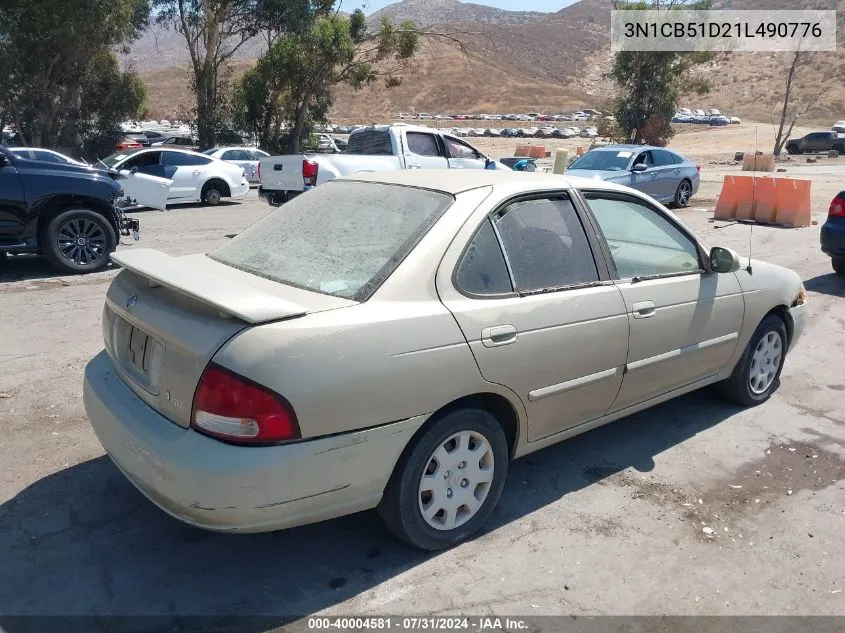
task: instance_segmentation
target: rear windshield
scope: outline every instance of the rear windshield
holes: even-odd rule
[[[362,130],[357,131],[350,135],[346,152],[348,154],[371,155],[393,155],[390,133],[386,130]]]
[[[298,196],[272,212],[208,256],[214,260],[233,267],[283,284],[358,301],[366,301],[392,272],[454,200],[444,193],[403,186],[350,181],[332,181]]]

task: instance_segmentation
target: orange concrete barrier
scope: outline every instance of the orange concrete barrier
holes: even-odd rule
[[[805,227],[811,225],[811,180],[778,179],[778,204],[776,212],[776,224],[793,227]]]
[[[771,172],[775,171],[775,158],[773,154],[760,154],[758,155],[745,155],[743,159],[742,171],[758,171]]]
[[[793,227],[802,227],[811,225],[810,186],[812,181],[784,178],[745,176],[725,176],[714,214],[715,219],[726,220],[730,219],[754,221],[767,224],[775,224]]]
[[[718,199],[714,215],[716,219],[725,220],[736,218],[738,208],[743,200],[750,200],[752,196],[752,177],[746,176],[739,176],[725,175],[723,185]]]
[[[518,145],[515,150],[514,155],[516,157],[529,157],[529,145]]]

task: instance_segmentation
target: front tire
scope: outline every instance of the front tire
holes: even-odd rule
[[[490,412],[474,408],[464,408],[447,413],[428,427],[406,450],[395,469],[378,509],[380,515],[389,529],[407,543],[422,550],[433,551],[453,546],[476,533],[485,523],[500,497],[508,467],[508,446],[502,427]]]
[[[108,265],[110,254],[117,248],[117,238],[113,227],[107,218],[100,214],[86,209],[77,208],[63,211],[49,222],[43,233],[41,248],[44,255],[54,266],[64,272],[75,274],[93,272],[103,269]]]
[[[778,387],[787,348],[787,330],[784,321],[776,315],[767,315],[755,331],[731,376],[720,385],[723,395],[730,400],[746,407],[756,406],[768,400]]]
[[[845,257],[832,257],[832,267],[835,272],[840,275],[845,275]]]
[[[674,197],[674,206],[677,208],[683,208],[687,206],[692,196],[692,185],[690,181],[684,178],[679,184]]]

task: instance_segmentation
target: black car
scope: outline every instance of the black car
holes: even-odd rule
[[[125,138],[136,141],[144,148],[150,147],[152,142],[148,136],[144,133],[129,133],[125,135]]]
[[[4,146],[0,146],[0,257],[10,253],[34,253],[42,255],[63,272],[80,273],[100,270],[108,264],[110,255],[116,248],[119,235],[136,235],[140,225],[137,220],[126,218],[119,205],[124,193],[117,181],[120,176],[116,172],[73,165],[30,160],[17,157]]]

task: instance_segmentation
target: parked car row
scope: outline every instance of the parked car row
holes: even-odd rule
[[[535,112],[519,114],[487,114],[483,113],[446,115],[440,114],[433,115],[425,112],[415,113],[399,112],[397,118],[401,120],[415,119],[420,120],[491,120],[530,121],[583,121],[603,114],[599,110],[586,109],[564,114],[553,115]]]

